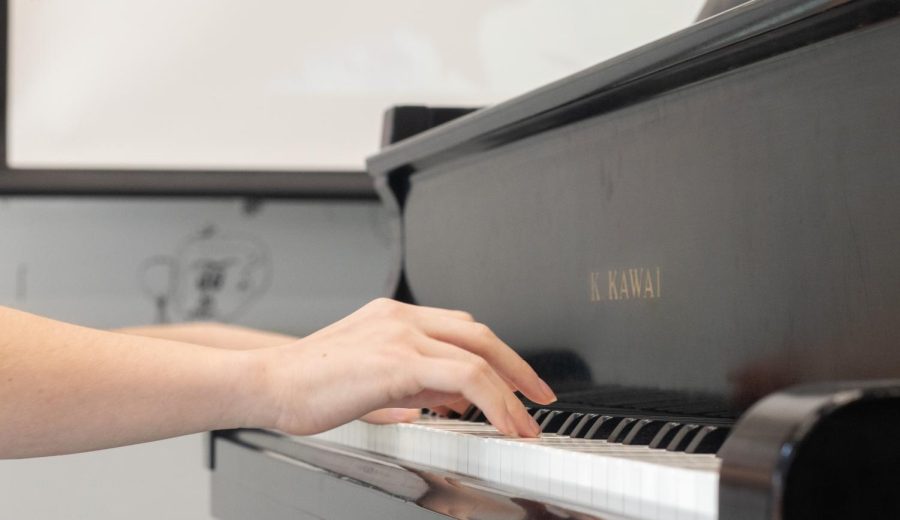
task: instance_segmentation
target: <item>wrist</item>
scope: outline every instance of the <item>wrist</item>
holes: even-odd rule
[[[275,364],[272,359],[276,353],[269,349],[234,351],[227,353],[234,357],[236,368],[236,374],[233,391],[229,392],[231,399],[226,405],[230,407],[235,427],[272,429],[276,427],[279,415],[278,399],[274,379],[274,370]]]

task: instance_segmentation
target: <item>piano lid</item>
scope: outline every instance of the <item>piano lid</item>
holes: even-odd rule
[[[748,403],[783,386],[801,381],[888,376],[900,373],[900,351],[893,347],[900,328],[900,181],[896,134],[900,102],[898,1],[756,1],[725,12],[648,46],[508,102],[473,113],[390,146],[368,161],[381,195],[395,212],[398,297],[419,303],[468,310],[530,359],[547,380],[572,387],[601,384],[714,394]]]
[[[386,147],[368,159],[368,171],[375,176],[404,176],[410,168],[417,169],[429,162],[503,144],[615,107],[605,106],[586,108],[581,102],[615,92],[621,88],[634,88],[635,84],[690,63],[706,65],[692,70],[689,76],[677,79],[669,77],[657,89],[669,89],[793,48],[799,47],[850,29],[896,15],[898,10],[897,1],[889,0],[751,0],[668,36],[585,70],[499,104],[476,112]],[[766,47],[749,53],[739,45],[744,42],[767,43]],[[721,55],[725,50],[726,59],[709,65],[700,59]],[[570,107],[574,113],[561,118],[560,111]],[[767,33],[776,36],[770,40],[762,39]],[[631,97],[625,103],[639,100]]]

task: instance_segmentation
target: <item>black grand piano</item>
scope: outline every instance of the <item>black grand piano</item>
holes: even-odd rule
[[[385,116],[385,148],[367,163],[384,203],[393,211],[397,269],[387,293],[405,301],[468,310],[519,350],[558,391],[559,402],[529,408],[545,432],[539,440],[502,438],[475,407],[460,417],[427,416],[415,424],[381,426],[353,423],[308,439],[255,430],[216,432],[210,440],[214,516],[227,519],[365,518],[552,519],[618,518],[703,519],[900,518],[900,172],[900,0],[755,0],[724,12],[661,40],[503,104],[479,110],[398,106]]]

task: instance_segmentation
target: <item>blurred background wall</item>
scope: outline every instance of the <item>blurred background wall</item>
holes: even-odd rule
[[[451,4],[410,0],[363,1],[227,0],[10,0],[8,163],[14,167],[285,169],[303,174],[303,170],[362,169],[364,158],[377,150],[382,110],[393,103],[480,106],[501,101],[614,56],[691,23],[702,0],[460,0]],[[250,203],[240,199],[133,199],[0,197],[0,304],[94,327],[111,327],[165,321],[215,319],[302,335],[336,319],[383,293],[390,260],[388,237],[381,208],[376,202],[265,201]],[[200,435],[88,454],[0,463],[0,515],[4,518],[186,518],[208,518],[208,487]],[[205,307],[194,281],[217,255],[238,255],[249,268],[219,295],[215,308]]]

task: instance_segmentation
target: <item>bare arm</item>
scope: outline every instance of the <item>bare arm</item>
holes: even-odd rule
[[[279,346],[298,341],[297,337],[238,326],[213,322],[197,322],[193,323],[156,325],[123,328],[115,330],[122,333],[197,344],[211,347],[238,350],[244,350]]]
[[[244,350],[232,350],[79,327],[0,307],[0,458],[39,456],[92,450],[216,429],[243,427],[275,428],[292,434],[309,434],[325,430],[381,408],[435,406],[467,399],[477,404],[503,433],[533,437],[539,430],[510,389],[519,389],[535,402],[550,403],[555,397],[525,362],[487,328],[461,312],[410,306],[379,299],[340,321],[298,341],[277,346]]]
[[[250,401],[255,392],[253,372],[259,370],[245,353],[88,329],[0,307],[0,458],[38,456],[91,450],[159,439],[216,428],[234,427],[253,422]]]

